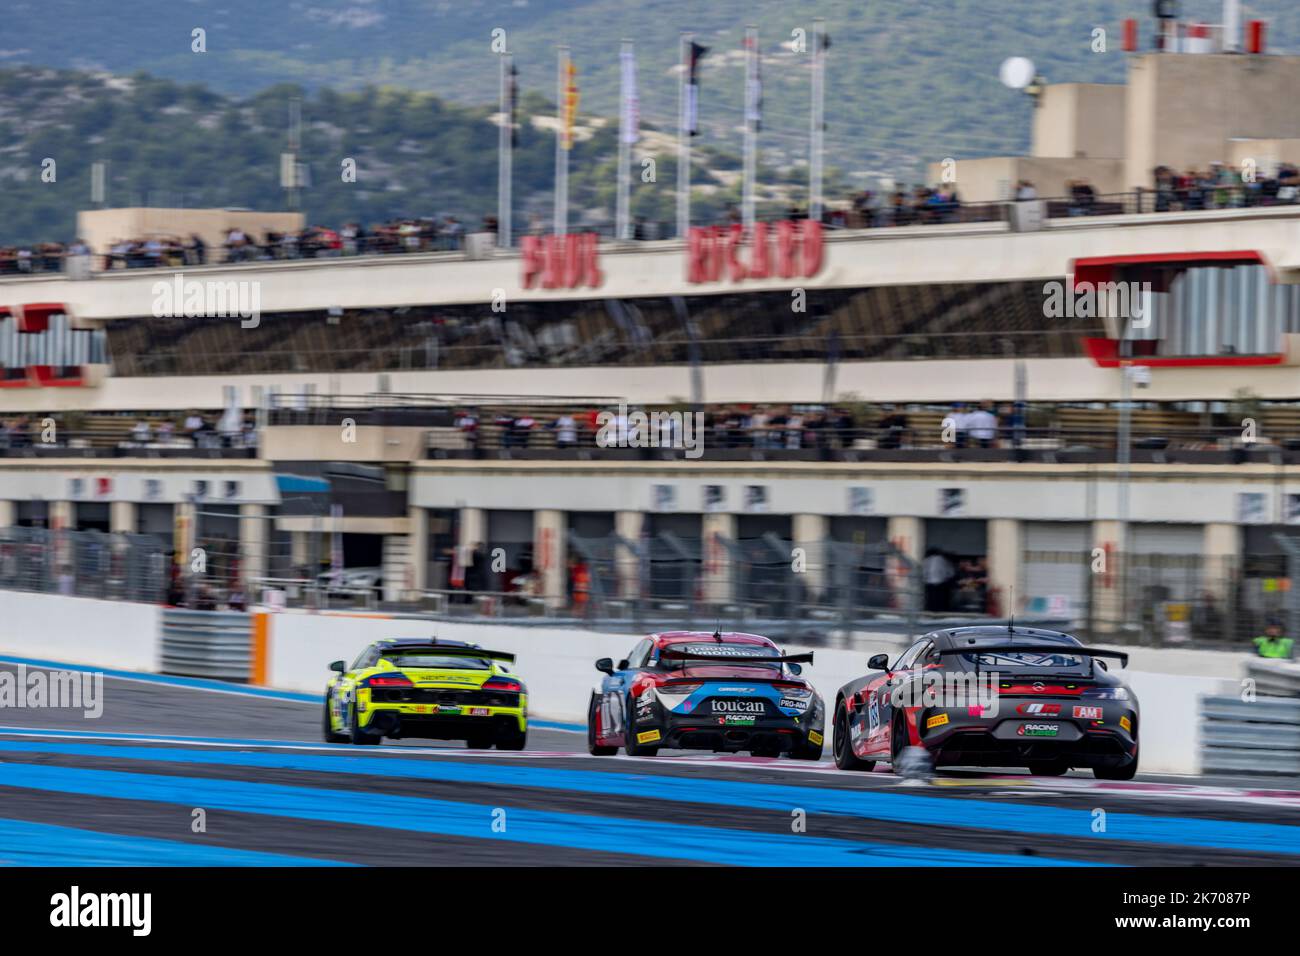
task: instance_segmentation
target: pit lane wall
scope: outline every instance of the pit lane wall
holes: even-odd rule
[[[50,594],[0,590],[0,656],[57,661],[111,669],[153,672],[159,668],[162,608],[155,605],[110,601]]]
[[[275,613],[254,613],[249,648],[257,683],[280,689],[320,694],[330,675],[327,664],[335,659],[353,660],[367,642],[381,638],[433,636],[470,641],[518,655],[515,670],[528,684],[531,715],[543,719],[583,725],[590,691],[599,684],[593,661],[601,657],[624,658],[635,642],[636,635],[563,628],[443,622],[378,615]],[[157,606],[0,590],[0,658],[40,659],[132,671],[161,671],[162,608]],[[1143,771],[1182,774],[1199,773],[1201,749],[1199,703],[1203,695],[1238,694],[1248,655],[1208,651],[1133,649],[1130,669],[1122,672],[1142,703]],[[900,638],[883,634],[855,649],[787,647],[789,651],[814,650],[816,661],[805,673],[830,705],[839,687],[865,672],[867,657],[878,652],[897,654]]]

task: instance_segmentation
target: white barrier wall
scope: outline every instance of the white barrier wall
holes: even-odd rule
[[[629,652],[640,636],[558,628],[441,622],[360,616],[284,612],[270,615],[267,684],[276,688],[321,694],[331,674],[327,665],[338,658],[351,662],[372,639],[429,636],[469,641],[517,655],[516,671],[528,685],[532,715],[542,719],[583,725],[591,690],[600,682],[593,661],[604,656],[617,661]],[[159,606],[0,590],[0,654],[127,670],[156,671],[162,614]],[[1143,771],[1193,775],[1199,771],[1200,732],[1199,703],[1201,696],[1237,693],[1244,655],[1216,652],[1140,649],[1133,652],[1134,669],[1123,674],[1141,702]],[[805,673],[831,707],[839,687],[866,672],[867,657],[880,652],[898,655],[898,637],[883,635],[855,650],[813,648],[817,659]],[[811,649],[789,645],[791,653]]]
[[[162,610],[159,606],[45,594],[0,590],[0,654],[125,670],[154,671],[158,665]]]
[[[512,626],[285,613],[271,616],[268,683],[278,688],[321,693],[331,675],[327,665],[338,658],[351,662],[369,641],[385,638],[438,636],[445,639],[469,641],[517,655],[516,671],[528,686],[531,714],[536,718],[584,724],[590,693],[602,676],[593,668],[596,658],[624,658],[639,639],[639,635],[601,633],[572,629]],[[1149,772],[1191,774],[1199,772],[1200,731],[1199,702],[1201,695],[1234,693],[1240,655],[1209,652],[1149,651],[1141,654],[1143,665],[1152,667],[1162,654],[1182,654],[1175,669],[1204,671],[1221,666],[1227,672],[1222,677],[1131,671],[1122,672],[1141,702],[1142,770]],[[863,650],[787,647],[788,652],[815,651],[815,663],[804,671],[831,708],[839,687],[866,672],[866,660],[878,651],[897,656],[896,638],[867,644]],[[1211,655],[1195,662],[1187,655]]]

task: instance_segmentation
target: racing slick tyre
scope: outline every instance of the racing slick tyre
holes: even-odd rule
[[[369,734],[360,727],[358,721],[355,702],[349,707],[349,743],[356,745],[378,745],[383,737]]]
[[[625,723],[625,729],[624,733],[625,741],[624,749],[628,756],[641,756],[652,757],[658,754],[659,746],[641,745],[636,740],[637,733],[629,718]],[[630,698],[626,703],[625,714],[630,715],[634,713]]]
[[[1094,767],[1093,772],[1096,779],[1104,780],[1125,781],[1133,779],[1138,769],[1140,754],[1134,754],[1132,760],[1127,763],[1118,767]]]
[[[1037,776],[1061,776],[1068,772],[1070,768],[1064,760],[1058,758],[1050,760],[1038,761],[1027,764],[1030,774]]]
[[[324,705],[323,724],[323,738],[326,743],[348,743],[351,737],[345,733],[339,733],[332,730],[330,719],[330,698],[327,697]]]
[[[859,759],[853,752],[849,733],[847,712],[843,699],[837,703],[834,717],[832,747],[835,765],[839,770],[862,771],[868,772],[874,769],[875,762]]]
[[[509,729],[499,733],[495,741],[497,749],[504,751],[521,751],[525,749],[527,736],[527,730],[521,731],[515,729]]]
[[[599,717],[599,697],[593,694],[589,703],[589,709],[587,723],[587,744],[589,754],[596,756],[605,756],[616,755],[618,748],[614,746],[597,745],[597,724]]]

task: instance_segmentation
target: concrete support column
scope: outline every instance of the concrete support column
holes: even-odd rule
[[[1015,519],[989,519],[987,523],[987,552],[988,586],[991,592],[996,588],[998,606],[1003,617],[1018,612],[1024,597],[1021,576],[1022,557],[1023,553],[1021,522]]]
[[[137,532],[137,506],[135,502],[127,501],[112,501],[110,505],[110,532],[121,534],[132,534]]]
[[[487,526],[485,513],[482,509],[462,507],[459,512],[457,539],[458,563],[462,574],[472,560],[475,547],[479,545],[486,547]]]
[[[808,600],[815,601],[822,595],[827,583],[827,569],[828,557],[826,545],[829,521],[825,515],[797,514],[792,517],[792,530],[793,546],[804,550],[803,562],[805,591]],[[829,603],[824,600],[820,603]],[[792,555],[792,568],[794,559]]]
[[[260,504],[241,504],[240,509],[239,532],[239,551],[241,575],[244,582],[266,577],[268,566],[268,532],[265,506]],[[246,591],[250,601],[255,600],[249,587]]]
[[[890,543],[919,566],[923,557],[925,531],[923,519],[910,516],[891,516],[887,518],[886,537]],[[887,573],[897,606],[901,609],[907,605],[910,584],[903,561],[892,558],[887,562]],[[918,608],[923,607],[923,599],[920,590],[920,574],[916,578],[916,592],[913,598]]]
[[[925,533],[923,519],[907,516],[892,516],[887,519],[886,536],[891,543],[910,558],[919,563],[923,557]]]
[[[311,560],[311,549],[310,532],[302,531],[290,531],[291,562],[295,573],[309,565]],[[314,576],[314,569],[309,569],[309,576]]]
[[[702,537],[703,559],[701,590],[703,602],[709,604],[727,603],[735,599],[734,569],[730,551],[720,538],[734,540],[736,535],[736,516],[728,513],[707,513],[702,516]]]
[[[1202,552],[1205,559],[1201,577],[1201,589],[1212,595],[1222,607],[1231,597],[1231,583],[1240,564],[1242,533],[1238,525],[1225,523],[1209,523],[1204,526],[1204,539]]]
[[[187,573],[190,566],[191,551],[195,546],[194,524],[195,520],[195,506],[190,500],[175,503],[173,510],[173,538],[174,560]]]
[[[533,545],[534,571],[540,578],[540,594],[546,601],[548,607],[555,609],[563,608],[567,603],[567,512],[540,508],[534,512],[534,540]]]
[[[17,518],[17,507],[16,502],[8,500],[0,500],[0,528],[7,528],[12,527],[16,524]]]
[[[1120,526],[1116,520],[1095,520],[1092,524],[1092,545],[1094,552],[1101,548],[1104,559],[1102,564],[1090,563],[1090,567],[1102,567],[1091,576],[1093,628],[1098,633],[1114,633],[1121,622],[1123,607],[1121,555],[1117,554]]]
[[[408,506],[408,537],[407,560],[410,571],[408,578],[410,590],[420,592],[428,588],[429,540],[429,522],[427,509],[415,506]]]
[[[626,600],[634,600],[641,597],[641,574],[639,564],[634,554],[620,546],[617,550],[616,563],[618,580],[617,597]],[[641,545],[646,516],[643,512],[631,511],[622,511],[614,513],[615,533],[628,542],[637,545]]]
[[[75,530],[76,524],[76,506],[74,502],[68,501],[51,501],[48,505],[48,527],[52,530]]]

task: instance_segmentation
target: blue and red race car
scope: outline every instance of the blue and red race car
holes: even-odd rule
[[[1128,780],[1136,774],[1139,758],[1139,707],[1134,693],[1107,669],[1105,658],[1127,663],[1125,653],[1082,646],[1076,638],[1060,632],[1024,627],[982,625],[938,630],[919,639],[891,665],[882,653],[867,663],[874,672],[846,684],[837,694],[833,722],[833,752],[837,768],[870,771],[878,761],[888,761],[897,773],[908,747],[922,748],[933,766],[1027,767],[1034,774],[1059,775],[1073,768],[1090,768],[1099,779]]]
[[[728,752],[747,751],[756,756],[789,755],[797,759],[816,760],[822,756],[825,713],[822,700],[808,681],[801,677],[801,664],[812,662],[813,654],[784,655],[771,639],[754,634],[680,631],[652,635],[640,641],[617,666],[608,658],[596,661],[597,669],[607,675],[591,696],[588,718],[588,745],[592,755],[613,755],[621,745],[628,755],[654,756],[662,747]]]

